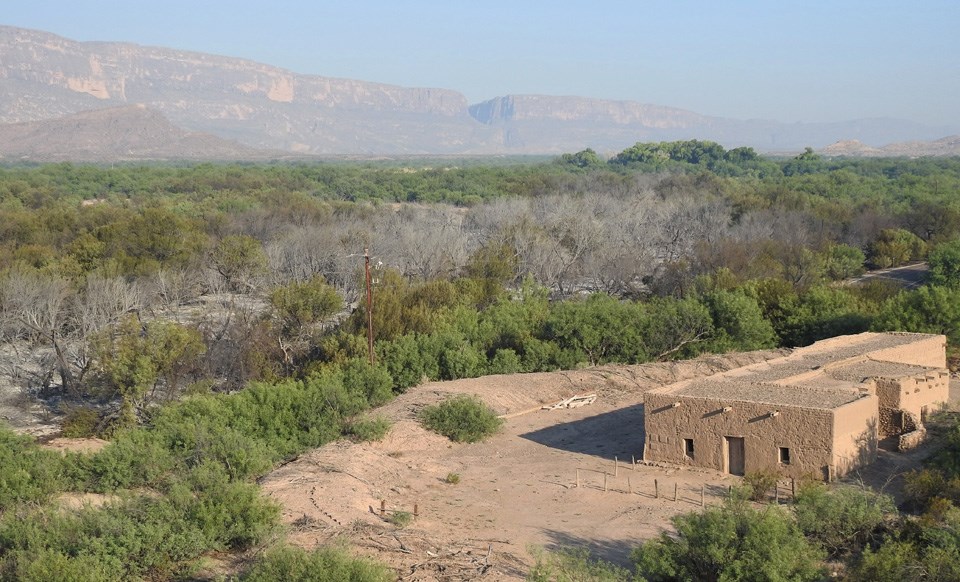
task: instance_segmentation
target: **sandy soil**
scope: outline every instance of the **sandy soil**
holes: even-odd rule
[[[281,503],[292,542],[309,548],[338,538],[396,568],[402,580],[520,580],[532,563],[531,547],[585,546],[599,557],[623,563],[636,543],[661,531],[672,515],[699,507],[703,490],[706,503],[716,503],[735,478],[708,471],[631,464],[631,458],[642,456],[642,393],[662,384],[757,362],[782,353],[771,351],[669,363],[598,368],[571,372],[503,376],[421,385],[377,411],[396,422],[383,442],[358,444],[340,441],[310,452],[261,479],[264,492]],[[421,428],[414,419],[418,410],[453,393],[474,393],[507,417],[503,431],[481,444],[456,444]],[[541,410],[542,405],[585,392],[599,395],[595,404],[573,409]],[[387,521],[393,511],[415,512],[419,513],[411,525],[400,529]],[[459,484],[445,482],[449,473],[459,474]],[[380,516],[381,500],[386,504],[387,516]],[[659,485],[660,498],[655,497],[655,479]]]

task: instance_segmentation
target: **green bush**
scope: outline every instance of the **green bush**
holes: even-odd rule
[[[502,426],[503,420],[497,417],[496,413],[482,402],[478,397],[470,395],[458,395],[439,404],[425,407],[419,414],[421,423],[428,429],[447,437],[456,442],[466,442],[471,443],[480,441],[496,433]]]
[[[833,557],[849,553],[857,553],[868,544],[879,540],[879,535],[888,516],[897,512],[893,500],[888,496],[865,489],[850,487],[840,487],[830,491],[822,485],[804,486],[798,491],[794,509],[798,525],[807,537],[817,542]]]
[[[386,567],[369,559],[353,557],[344,550],[336,548],[321,548],[310,552],[290,546],[281,546],[268,551],[241,579],[245,582],[272,582],[281,580],[287,582],[392,582],[397,576]]]
[[[599,560],[592,559],[588,551],[583,548],[571,548],[548,552],[537,549],[530,550],[536,561],[526,578],[528,582],[629,582],[632,578],[627,570],[612,564]]]
[[[66,486],[67,482],[62,475],[63,457],[57,452],[42,449],[31,439],[17,435],[9,430],[0,428],[0,511],[20,502],[35,502],[42,501]]]
[[[414,518],[412,513],[405,511],[394,511],[387,520],[392,524],[399,528],[404,528],[412,523]]]
[[[62,433],[62,437],[73,438],[88,438],[97,436],[97,428],[100,421],[100,414],[95,408],[86,406],[71,407],[66,413],[61,425]]]
[[[671,520],[677,533],[664,533],[638,547],[632,554],[638,573],[651,582],[682,580],[762,581],[771,580],[814,581],[822,578],[821,551],[807,540],[789,515],[778,507],[768,506],[761,510],[754,509],[743,503],[729,503],[722,506],[708,508],[701,513],[690,513],[676,516]]]
[[[749,489],[749,498],[753,501],[762,501],[766,499],[773,488],[777,485],[778,479],[778,475],[775,471],[764,470],[748,472],[744,476],[743,482]]]
[[[459,473],[449,472],[443,481],[449,484],[459,484],[461,477]]]
[[[345,424],[344,432],[354,440],[359,442],[368,441],[378,441],[383,439],[390,430],[391,424],[387,419],[378,416],[370,418],[360,418],[350,421]]]

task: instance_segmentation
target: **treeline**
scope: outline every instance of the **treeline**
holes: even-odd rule
[[[0,374],[64,412],[64,434],[109,436],[112,444],[96,455],[57,456],[4,432],[0,455],[0,577],[43,580],[60,571],[94,579],[182,576],[202,554],[265,543],[277,528],[277,509],[259,497],[251,480],[301,451],[339,437],[376,438],[387,426],[362,414],[421,381],[688,357],[701,353],[803,345],[824,337],[873,329],[946,333],[952,349],[960,339],[960,221],[958,160],[825,161],[808,152],[793,160],[766,160],[745,149],[727,151],[703,141],[637,145],[606,162],[588,150],[539,165],[423,169],[322,165],[98,168],[62,165],[0,171]],[[841,285],[868,266],[890,266],[925,258],[931,263],[931,284],[909,292],[880,283]],[[948,459],[916,481],[918,502],[950,516],[957,476]],[[295,555],[281,548],[260,568],[261,576],[315,562],[382,570],[329,555]],[[368,363],[362,264],[364,247],[372,247],[375,362]],[[47,502],[66,490],[112,495],[106,506],[65,513]],[[927,559],[917,544],[929,530],[885,530],[906,565]],[[452,204],[382,204],[439,201]]]

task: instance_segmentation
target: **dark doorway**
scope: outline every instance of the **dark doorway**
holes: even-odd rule
[[[744,439],[741,437],[729,437],[725,437],[726,445],[726,453],[725,457],[726,465],[726,472],[733,475],[744,475],[745,459]]]

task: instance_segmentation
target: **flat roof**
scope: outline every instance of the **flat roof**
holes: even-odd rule
[[[679,397],[702,398],[823,409],[833,409],[861,398],[864,393],[862,383],[871,378],[898,378],[928,374],[939,369],[874,359],[879,351],[937,337],[929,334],[865,332],[861,334],[831,338],[794,351],[786,356],[700,378],[683,381],[653,390],[649,393],[674,395]]]

